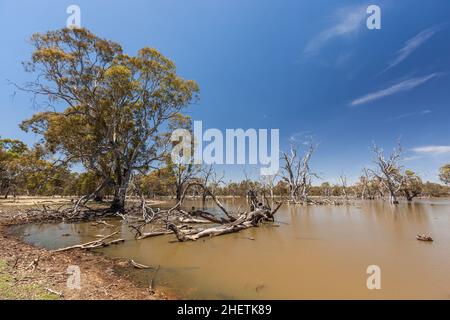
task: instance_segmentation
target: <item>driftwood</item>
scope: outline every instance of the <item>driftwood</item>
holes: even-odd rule
[[[135,268],[140,269],[149,269],[152,267],[145,265],[135,262],[133,259],[129,261],[131,262],[131,263]]]
[[[108,245],[112,245],[121,243],[125,242],[125,240],[121,238],[117,239],[111,241],[105,244]]]
[[[248,213],[243,213],[232,220],[219,220],[222,221],[228,221],[217,226],[210,227],[199,231],[197,230],[189,230],[184,232],[173,223],[169,223],[167,227],[174,232],[179,242],[194,241],[200,238],[208,236],[215,236],[237,232],[241,230],[253,227],[257,227],[262,222],[274,222],[274,215],[281,206],[280,202],[275,209],[271,211],[270,207],[265,205],[260,202],[257,204],[252,201],[252,207],[259,204],[259,208]]]
[[[190,223],[207,224],[212,222],[204,219],[188,218],[180,217],[178,220],[183,223]]]
[[[417,240],[424,241],[429,241],[429,242],[433,241],[433,238],[432,237],[428,235],[423,234],[421,235],[417,235],[416,238]]]
[[[104,225],[108,227],[115,227],[114,225],[110,224],[103,220],[99,220],[101,221],[92,222],[91,225],[97,226],[100,225]]]
[[[208,236],[216,236],[235,232],[252,227],[256,227],[262,223],[270,223],[274,222],[274,216],[283,203],[281,202],[276,204],[276,208],[272,209],[266,196],[261,200],[258,199],[257,192],[253,190],[249,191],[250,198],[251,202],[250,207],[250,212],[241,212],[236,214],[232,214],[225,208],[217,197],[205,186],[201,183],[197,182],[190,182],[183,191],[179,200],[174,206],[167,210],[151,210],[152,214],[150,221],[154,223],[158,221],[165,223],[166,230],[161,230],[144,233],[143,228],[149,223],[148,219],[143,219],[144,221],[138,225],[129,225],[129,227],[135,231],[135,239],[140,240],[152,237],[174,233],[178,241],[182,242],[187,241],[194,241],[200,238]],[[204,192],[210,196],[224,215],[216,215],[193,207],[189,212],[182,208],[187,192],[192,187],[198,187],[202,188]],[[194,228],[190,226],[191,224],[206,225],[204,228]],[[146,211],[143,198],[141,206],[144,215]],[[176,225],[177,221],[183,225]]]
[[[105,242],[105,240],[110,238],[115,235],[119,233],[118,232],[118,231],[115,232],[103,237],[103,238],[85,243],[58,249],[50,251],[53,252],[59,252],[66,251],[74,249],[91,249],[99,247],[106,246],[120,242],[122,242],[125,240],[121,239],[114,240],[110,242]]]
[[[273,223],[275,214],[281,206],[282,202],[276,204],[275,208],[271,208],[265,195],[258,200],[258,193],[254,190],[249,190],[250,200],[250,210],[246,212],[242,211],[231,213],[225,207],[207,186],[199,182],[190,182],[185,187],[178,202],[172,207],[164,210],[151,208],[146,202],[144,196],[139,191],[141,199],[140,203],[127,209],[126,214],[117,212],[109,212],[105,209],[93,209],[87,208],[85,198],[76,202],[75,208],[51,210],[44,205],[44,210],[50,214],[71,221],[82,219],[112,216],[120,216],[135,233],[135,239],[140,240],[152,237],[170,234],[174,233],[178,241],[194,241],[205,236],[215,236],[237,232],[244,229],[258,226],[263,223]],[[220,210],[220,214],[214,214],[203,210],[199,210],[193,207],[189,210],[181,209],[189,189],[194,187],[199,187],[211,198]],[[60,252],[75,249],[92,249],[124,242],[123,238],[110,241],[105,241],[119,232],[114,233],[86,243],[53,250],[53,252]],[[150,223],[160,228],[149,232],[144,232],[144,227]],[[92,225],[104,225],[108,227],[113,227],[113,225],[103,220],[92,222]],[[131,225],[131,220],[136,221]]]
[[[56,291],[50,288],[45,288],[46,291],[47,289],[47,291],[60,297],[60,298],[64,297],[63,293]]]
[[[145,233],[140,233],[142,234],[135,239],[140,240],[141,240],[146,238],[158,236],[163,235],[171,234],[172,232],[173,231],[166,230],[164,231],[160,231]]]

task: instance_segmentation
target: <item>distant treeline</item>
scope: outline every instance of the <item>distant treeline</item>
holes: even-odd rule
[[[45,154],[40,145],[30,148],[21,141],[9,139],[0,139],[0,194],[6,197],[10,195],[50,196],[54,195],[67,196],[81,196],[94,193],[102,181],[102,177],[92,172],[77,173],[72,171],[63,163],[46,159]],[[215,195],[241,197],[246,196],[249,190],[254,190],[269,197],[277,196],[290,197],[291,193],[289,182],[282,175],[256,181],[249,179],[245,179],[239,182],[224,182],[223,176],[218,176],[213,167],[193,167],[175,165],[168,159],[163,166],[146,174],[136,174],[130,187],[129,195],[142,195],[148,198],[168,196],[175,197],[183,190],[183,186],[190,181],[197,181],[206,185]],[[338,197],[348,197],[368,199],[382,198],[389,196],[385,181],[376,176],[362,175],[357,183],[347,186],[344,177],[341,177],[342,184],[332,184],[324,181],[321,185],[308,185],[307,196]],[[424,182],[412,171],[406,170],[398,187],[398,195],[406,198],[423,197],[435,197],[448,196],[450,192],[450,187],[430,182]],[[114,189],[106,185],[96,197],[101,198],[114,193]],[[205,196],[200,188],[192,188],[189,192],[189,196]],[[450,167],[448,165],[441,168],[441,178],[444,183]]]

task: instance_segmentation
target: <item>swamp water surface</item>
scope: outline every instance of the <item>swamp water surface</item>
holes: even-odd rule
[[[450,199],[437,199],[433,200],[420,200],[393,206],[381,201],[363,201],[351,206],[305,206],[283,205],[277,213],[275,224],[248,229],[237,233],[182,243],[176,242],[174,234],[136,241],[126,224],[120,220],[107,220],[120,228],[125,243],[96,250],[108,256],[132,259],[143,264],[160,268],[154,283],[181,298],[204,299],[430,299],[450,299]],[[31,224],[14,227],[13,233],[28,243],[53,249],[95,240],[98,234],[108,234],[112,229],[94,226],[89,223],[47,223],[43,224]],[[368,265],[378,265],[381,269],[381,290],[369,290],[365,284],[369,276],[366,272]],[[145,284],[153,274],[153,270],[139,270],[130,272],[132,279]],[[233,209],[249,207],[243,199],[222,201],[228,208]],[[435,242],[423,242],[416,240],[416,234],[427,233],[434,238]],[[186,207],[202,205],[190,201]]]

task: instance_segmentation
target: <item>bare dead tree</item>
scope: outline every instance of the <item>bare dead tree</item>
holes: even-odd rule
[[[291,146],[290,153],[282,152],[282,160],[284,161],[284,165],[282,168],[282,179],[288,184],[290,196],[290,200],[294,202],[297,200],[297,196],[299,183],[300,171],[300,163],[298,159],[297,150],[294,146]]]
[[[308,196],[311,185],[312,178],[317,176],[316,174],[311,172],[309,164],[312,156],[315,150],[316,146],[312,141],[309,141],[307,145],[307,149],[304,155],[300,157],[297,146],[291,145],[290,153],[284,152],[282,154],[282,159],[284,163],[281,174],[283,179],[288,185],[290,193],[290,200],[296,203],[299,197],[304,204],[308,203]]]
[[[224,180],[225,173],[223,171],[221,175],[217,173],[213,165],[211,163],[211,165],[204,167],[200,169],[200,180],[202,184],[206,186],[210,189],[212,193],[215,193],[215,191],[220,185],[225,183]],[[202,201],[205,202],[207,197],[208,197],[208,193],[203,189],[201,191],[202,197]]]
[[[400,164],[399,164],[402,152],[401,146],[398,142],[398,145],[394,148],[392,152],[387,158],[384,156],[384,152],[381,148],[374,144],[372,150],[375,155],[374,161],[377,166],[377,170],[371,170],[372,174],[377,178],[382,185],[389,193],[389,199],[390,203],[395,204],[399,204],[397,197],[402,184],[399,179],[401,168]]]
[[[189,241],[194,241],[200,238],[208,236],[214,236],[226,234],[239,231],[247,228],[256,227],[261,223],[274,221],[274,215],[282,205],[279,202],[276,207],[272,209],[271,207],[263,204],[263,201],[256,199],[253,202],[250,212],[242,212],[234,215],[228,212],[213,193],[207,187],[200,183],[191,182],[184,191],[193,186],[198,186],[205,190],[212,198],[222,211],[226,217],[216,217],[212,214],[198,210],[187,212],[180,210],[184,199],[184,193],[179,202],[176,206],[169,210],[169,215],[171,210],[177,210],[183,214],[186,214],[190,216],[199,216],[211,222],[220,224],[217,226],[208,227],[205,229],[189,229],[185,230],[171,222],[167,224],[167,228],[172,231],[180,242]]]
[[[375,198],[376,188],[376,184],[374,180],[370,178],[369,172],[367,168],[363,168],[363,175],[361,176],[357,185],[360,189],[359,191],[359,195],[363,200],[365,199],[369,199],[371,200]]]
[[[270,198],[273,199],[274,197],[275,179],[277,178],[277,174],[273,174],[275,175],[264,175],[260,176],[260,181],[264,189],[268,190],[270,195]]]
[[[172,164],[172,170],[175,177],[175,181],[176,201],[180,200],[182,192],[186,186],[195,176],[200,170],[198,165],[195,165],[192,161],[186,164],[179,163],[181,164]]]
[[[347,178],[343,172],[340,176],[340,179],[342,188],[342,192],[345,199],[346,200],[348,200],[347,185]]]

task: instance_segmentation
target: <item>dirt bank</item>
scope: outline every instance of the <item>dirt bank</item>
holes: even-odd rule
[[[119,266],[123,268],[127,261],[113,260],[109,259],[99,254],[78,249],[65,252],[53,253],[45,249],[31,246],[8,234],[7,227],[13,225],[32,222],[40,218],[35,216],[31,219],[21,214],[21,206],[0,206],[0,299],[132,299],[167,299],[168,297],[161,292],[149,292],[148,288],[142,288],[133,283],[126,275],[120,275],[114,270]],[[71,289],[67,286],[68,278],[73,279],[73,275],[67,271],[69,266],[78,266],[80,271],[80,289]]]

